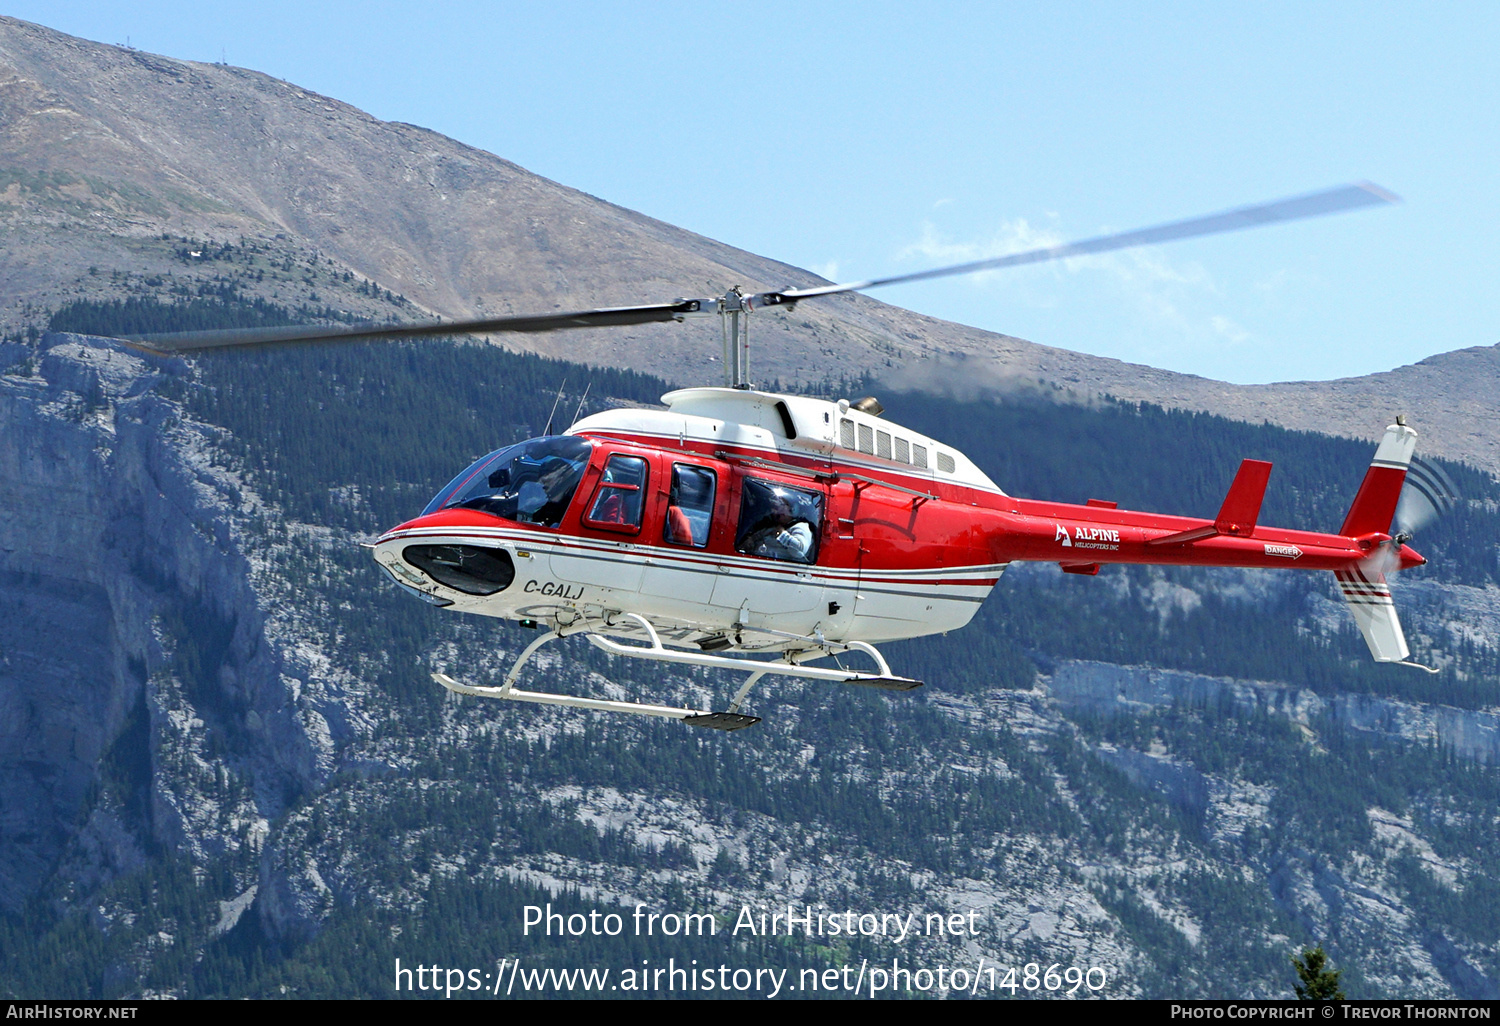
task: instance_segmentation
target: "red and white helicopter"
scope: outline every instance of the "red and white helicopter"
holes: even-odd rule
[[[750,311],[793,305],[818,296],[1110,250],[1352,209],[1394,199],[1376,186],[1356,185],[1200,218],[947,268],[865,282],[631,307],[469,322],[363,327],[256,329],[133,339],[135,345],[165,353],[284,342],[600,327],[719,315],[723,327],[726,385],[670,391],[662,409],[613,409],[582,418],[560,435],[536,438],[487,454],[454,478],[417,517],[384,533],[373,546],[374,558],[402,588],[446,609],[508,619],[542,630],[498,686],[475,686],[435,673],[437,682],[459,694],[673,718],[694,725],[735,731],[760,720],[741,711],[753,686],[769,674],[909,691],[922,683],[893,673],[876,645],[966,626],[1011,562],[1054,561],[1067,573],[1094,574],[1110,562],[1333,571],[1375,660],[1413,665],[1384,575],[1426,562],[1406,544],[1410,531],[1391,527],[1401,504],[1409,521],[1452,503],[1452,488],[1440,474],[1408,476],[1417,433],[1400,417],[1388,428],[1338,534],[1262,526],[1258,516],[1272,464],[1245,459],[1213,521],[1120,509],[1101,499],[1079,505],[1014,498],[954,447],[883,419],[874,399],[831,401],[758,391],[747,380]],[[696,709],[525,691],[515,687],[522,669],[542,644],[574,634],[617,656],[738,671],[747,675],[725,710]],[[863,672],[809,663],[857,652],[874,664]]]

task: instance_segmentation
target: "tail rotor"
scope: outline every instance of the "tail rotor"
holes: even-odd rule
[[[1401,550],[1417,533],[1449,513],[1461,498],[1450,476],[1437,464],[1412,456],[1391,524],[1391,538],[1382,544],[1360,567],[1366,572],[1383,575],[1403,569]]]
[[[1401,416],[1396,423],[1389,426],[1341,531],[1346,537],[1369,540],[1370,535],[1385,536],[1367,557],[1347,569],[1334,572],[1341,591],[1375,660],[1414,667],[1435,674],[1439,670],[1409,661],[1409,650],[1385,576],[1406,567],[1421,565],[1426,560],[1405,546],[1415,533],[1452,509],[1459,496],[1451,479],[1438,465],[1414,457],[1416,434]]]
[[[1440,466],[1413,456],[1393,520],[1394,539],[1404,543],[1418,531],[1450,511],[1460,498],[1457,488],[1449,476]]]

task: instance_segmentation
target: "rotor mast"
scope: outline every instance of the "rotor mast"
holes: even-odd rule
[[[725,379],[725,387],[749,389],[748,369],[750,297],[745,296],[740,286],[735,285],[717,300],[717,311],[720,315]]]

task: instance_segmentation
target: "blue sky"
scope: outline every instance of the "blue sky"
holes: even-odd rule
[[[12,0],[4,12],[92,39],[203,61],[225,59],[345,100],[382,118],[417,123],[501,155],[552,179],[729,243],[846,280],[896,273],[1205,213],[1363,179],[1404,196],[1400,205],[1210,239],[872,293],[885,301],[1039,342],[1239,382],[1332,378],[1389,369],[1442,351],[1500,342],[1500,202],[1493,181],[1500,159],[1500,4],[943,4],[431,3],[128,3]]]

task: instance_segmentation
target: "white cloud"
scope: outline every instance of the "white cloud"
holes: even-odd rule
[[[898,252],[897,259],[905,262],[915,257],[936,266],[970,262],[1058,244],[1064,241],[1057,233],[1034,228],[1024,219],[1004,222],[989,239],[974,241],[957,241],[945,239],[931,222],[923,222],[921,238]],[[990,282],[1000,272],[981,272],[968,276],[974,282]]]
[[[1241,344],[1253,338],[1248,330],[1213,308],[1227,298],[1213,276],[1197,262],[1174,262],[1157,246],[1072,257],[1043,264],[1054,279],[1100,274],[1127,307],[1134,309],[1150,330],[1220,343]],[[1018,219],[1003,222],[988,238],[961,240],[944,236],[930,221],[922,224],[920,238],[899,252],[898,260],[938,266],[982,260],[1070,242],[1053,228]],[[1026,267],[976,273],[967,277],[976,287],[993,288],[998,284],[1025,293],[1029,302],[1038,307],[1055,307],[1058,298],[1039,286],[1035,268],[1026,279],[1017,277]]]
[[[839,261],[829,261],[822,264],[812,265],[809,269],[821,277],[831,282],[838,282]]]
[[[1215,315],[1210,318],[1210,323],[1215,331],[1229,341],[1237,344],[1246,342],[1252,339],[1251,333],[1228,318],[1220,315]]]

